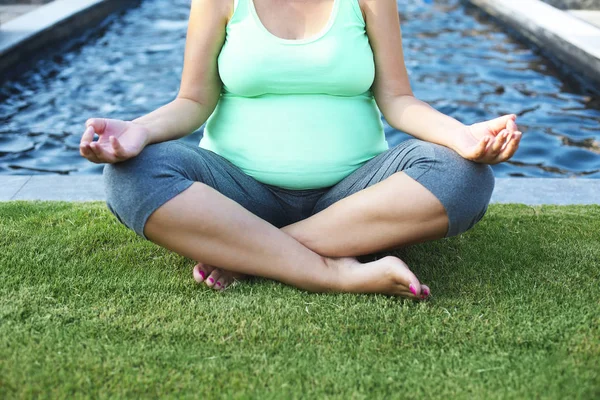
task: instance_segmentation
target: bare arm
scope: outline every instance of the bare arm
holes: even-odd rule
[[[475,161],[493,164],[504,161],[511,157],[516,150],[521,136],[515,123],[516,115],[508,115],[494,120],[466,126],[457,120],[438,111],[426,103],[414,97],[405,64],[402,46],[402,38],[396,0],[359,0],[365,16],[369,40],[373,49],[376,67],[375,80],[373,84],[373,93],[378,106],[389,125],[422,140],[446,146],[458,152],[461,156]]]
[[[423,140],[444,145],[448,145],[446,134],[448,130],[464,127],[462,123],[439,112],[424,102],[414,97],[405,65],[402,44],[401,34],[396,33],[401,31],[396,1],[390,0],[364,0],[364,7],[367,24],[367,31],[374,53],[376,61],[376,77],[373,86],[373,93],[379,108],[390,125],[395,128],[403,131]]]
[[[219,0],[192,0],[186,42],[183,71],[179,93],[175,99],[169,103],[148,114],[134,120],[133,122],[144,126],[148,132],[148,144],[166,141],[183,137],[198,129],[208,118],[214,110],[218,102],[222,84],[218,75],[217,58],[223,44],[225,36],[225,28],[231,7],[230,2]]]

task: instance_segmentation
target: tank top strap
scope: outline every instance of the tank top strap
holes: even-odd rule
[[[354,12],[354,14],[362,24],[366,23],[360,7],[359,0],[349,0],[347,1],[342,1],[345,2],[350,3],[350,5]]]
[[[249,0],[234,0],[234,8],[233,13],[228,24],[228,27],[233,24],[239,23],[249,17],[249,3],[248,5]]]

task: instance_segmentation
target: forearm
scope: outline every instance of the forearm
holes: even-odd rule
[[[428,104],[409,95],[392,97],[379,107],[390,126],[422,140],[446,146],[452,149],[452,142],[451,138],[453,133],[464,128],[464,124],[436,110]]]
[[[208,118],[212,113],[216,105],[205,105],[189,99],[178,97],[169,103],[159,108],[152,112],[134,120],[132,122],[142,125],[147,128],[149,137],[148,138],[147,144],[155,143],[177,139],[188,135],[198,129]]]

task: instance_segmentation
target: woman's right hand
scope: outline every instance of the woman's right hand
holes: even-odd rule
[[[86,121],[86,128],[80,142],[80,154],[87,159],[95,163],[116,163],[137,156],[148,143],[149,139],[149,132],[144,126],[133,122],[114,119],[96,118],[92,118]],[[99,135],[98,141],[94,142],[93,139],[95,133]]]

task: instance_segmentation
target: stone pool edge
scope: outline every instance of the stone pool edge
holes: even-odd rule
[[[600,204],[600,180],[591,179],[545,178],[496,178],[496,184],[491,203],[517,203],[531,205],[540,205],[544,204],[555,205]],[[2,175],[0,179],[0,202],[19,200],[71,201],[69,202],[104,201],[105,197],[103,179],[102,175],[75,175],[71,176],[51,175]]]
[[[465,0],[513,29],[525,38],[545,51],[551,56],[600,85],[600,28],[582,20],[564,11],[538,0]]]
[[[57,44],[63,40],[68,40],[79,35],[85,30],[98,24],[112,13],[138,3],[141,0],[55,0],[32,11],[10,20],[0,26],[0,74],[3,78],[0,81],[11,78],[19,74],[24,68],[20,68],[24,64],[36,58],[39,53],[45,53],[47,49]]]

